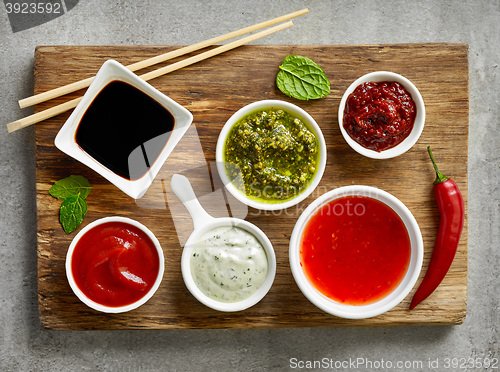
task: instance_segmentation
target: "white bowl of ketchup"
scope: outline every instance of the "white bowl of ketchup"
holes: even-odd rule
[[[107,217],[92,222],[80,231],[73,240],[68,250],[66,260],[66,273],[69,284],[76,296],[84,303],[95,310],[107,313],[121,313],[135,309],[148,301],[157,290],[162,280],[164,271],[164,260],[163,251],[157,238],[146,226],[134,220],[123,217]]]
[[[418,279],[423,259],[423,244],[421,232],[415,219],[407,207],[393,195],[374,187],[353,185],[339,188],[325,193],[308,206],[299,218],[292,233],[290,244],[289,256],[292,273],[299,288],[312,303],[327,313],[344,318],[355,319],[370,318],[381,314],[395,307],[408,295]]]

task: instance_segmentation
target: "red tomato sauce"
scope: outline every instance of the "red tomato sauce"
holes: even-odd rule
[[[379,152],[396,146],[408,137],[413,127],[416,115],[416,106],[411,96],[399,82],[387,82],[367,82],[360,85],[349,95],[344,109],[343,126],[351,138],[364,147]]]
[[[397,287],[405,276],[410,260],[410,239],[404,223],[394,210],[376,199],[360,196],[347,196],[331,201],[320,208],[308,221],[301,238],[300,263],[308,279],[319,292],[338,302],[351,305],[363,305],[375,302],[385,297]]]
[[[71,260],[72,273],[77,286],[88,298],[102,305],[113,307],[125,306],[133,303],[140,299],[151,289],[155,282],[159,271],[159,259],[157,250],[153,242],[143,231],[132,225],[121,222],[108,222],[96,226],[83,235],[76,245]]]

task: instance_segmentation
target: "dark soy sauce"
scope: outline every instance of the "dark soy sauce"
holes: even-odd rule
[[[112,81],[101,90],[82,117],[76,132],[76,142],[81,148],[96,160],[113,172],[126,179],[135,180],[145,175],[165,147],[174,125],[174,119],[171,113],[158,102],[133,86],[121,81]]]

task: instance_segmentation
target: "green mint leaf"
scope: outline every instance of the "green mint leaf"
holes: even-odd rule
[[[276,82],[277,86],[282,92],[288,96],[302,100],[317,99],[322,98],[330,93],[330,83],[326,76],[325,72],[312,60],[304,56],[290,55],[285,58],[279,67],[280,69],[276,77]]]
[[[63,200],[71,196],[79,194],[84,199],[88,196],[92,188],[88,180],[84,177],[80,175],[70,175],[69,177],[56,181],[49,191],[49,194],[56,198]]]
[[[74,231],[80,224],[83,220],[87,212],[87,204],[84,198],[79,194],[68,197],[62,203],[60,209],[60,221],[65,232],[68,234]]]

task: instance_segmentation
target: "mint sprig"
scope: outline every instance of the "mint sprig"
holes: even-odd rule
[[[82,222],[87,212],[87,203],[85,199],[89,194],[92,188],[89,182],[85,177],[78,175],[73,175],[55,182],[49,191],[49,194],[58,199],[64,200],[63,201],[60,207],[60,214],[59,219],[64,231],[68,234],[74,231]]]
[[[71,196],[80,194],[84,200],[90,192],[92,188],[88,180],[84,177],[80,175],[70,175],[70,176],[61,180],[55,182],[49,191],[50,195],[56,198],[63,200]]]
[[[60,210],[60,221],[65,232],[68,234],[75,230],[79,226],[83,220],[87,212],[87,204],[84,198],[79,194],[68,197],[65,199],[61,205]]]
[[[312,60],[304,56],[292,55],[288,55],[279,67],[280,69],[276,77],[276,82],[277,86],[282,92],[288,96],[302,100],[317,99],[322,98],[330,93],[330,83],[324,71]]]

